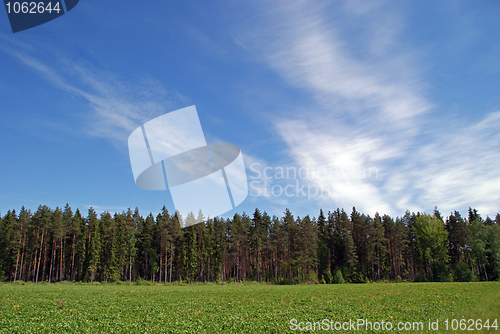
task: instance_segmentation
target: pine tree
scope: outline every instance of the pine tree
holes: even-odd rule
[[[331,242],[331,230],[327,226],[326,219],[323,213],[323,210],[321,210],[317,220],[318,233],[317,238],[317,243],[318,255],[317,253],[318,261],[318,277],[321,281],[322,277],[326,281],[330,281],[330,250],[329,246]]]
[[[310,278],[310,274],[311,270],[315,269],[317,265],[317,257],[318,251],[316,234],[317,234],[315,227],[312,221],[307,214],[299,223],[300,231],[300,240],[301,258],[302,262],[301,267],[303,275],[303,280]]]
[[[174,262],[174,258],[176,254],[180,252],[181,247],[180,246],[180,239],[182,235],[181,226],[180,222],[182,219],[177,212],[170,220],[169,230],[172,237],[172,241],[170,245],[170,253],[169,276],[169,282],[173,281],[172,280],[173,268]]]
[[[117,238],[118,233],[116,220],[112,218],[110,212],[102,212],[100,220],[100,233],[102,242],[101,245],[101,271],[100,275],[105,281],[114,282],[118,280],[120,276],[120,268],[118,265],[118,253],[117,249],[118,245]]]
[[[190,225],[185,228],[185,234],[187,251],[186,268],[186,279],[190,282],[196,281],[197,277],[198,261],[198,246],[196,230],[196,225]],[[188,217],[189,220],[189,214]]]
[[[142,219],[139,214],[137,207],[133,215],[130,207],[127,211],[125,218],[126,219],[127,235],[128,264],[126,271],[126,276],[128,276],[128,280],[131,281],[135,278],[134,265],[136,261],[137,253],[137,221]]]
[[[6,276],[5,265],[4,260],[5,262],[5,256],[4,252],[6,247],[5,244],[7,237],[7,231],[4,224],[4,220],[2,216],[0,214],[0,232],[1,230],[0,237],[0,282],[5,281],[7,280]]]
[[[402,277],[403,276],[407,277],[409,270],[409,263],[408,259],[412,258],[409,249],[409,242],[408,237],[410,233],[408,227],[401,219],[397,219],[395,223],[392,235],[393,257],[393,266],[394,272],[392,276],[394,279],[398,276]]]
[[[20,233],[16,232],[18,223],[16,214],[15,210],[10,211],[4,216],[0,226],[3,235],[0,239],[0,279],[5,280],[10,279],[10,274],[14,265],[14,254],[18,254],[19,242],[21,239]]]
[[[88,243],[88,251],[87,255],[88,259],[88,268],[87,275],[88,279],[91,283],[95,280],[100,268],[101,239],[99,221],[97,218],[97,214],[93,208],[89,208],[87,220],[88,227],[89,231]]]
[[[346,259],[346,263],[349,270],[351,274],[355,274],[358,261],[358,257],[356,253],[356,247],[355,247],[353,239],[350,233],[351,232],[347,232],[346,239],[345,238]]]
[[[51,254],[49,274],[49,282],[53,282],[59,280],[58,274],[60,273],[58,264],[58,249],[60,250],[59,257],[62,261],[63,256],[62,247],[62,243],[64,235],[63,224],[63,214],[60,208],[56,207],[57,208],[53,211],[51,224],[50,228],[51,248]],[[57,245],[60,244],[60,247]]]
[[[251,239],[251,253],[252,265],[254,276],[257,281],[261,281],[262,271],[262,250],[266,235],[265,227],[264,227],[262,215],[257,208],[254,212],[252,220]]]
[[[52,210],[44,205],[40,205],[32,217],[33,227],[36,231],[34,236],[34,250],[32,254],[32,261],[33,267],[31,268],[32,272],[32,280],[36,282],[45,280],[46,262],[47,256],[48,232],[51,225],[52,215]]]
[[[124,274],[126,270],[125,267],[126,263],[127,247],[126,224],[126,216],[124,213],[120,214],[115,213],[114,218],[116,228],[115,243],[113,247],[114,254],[113,255],[114,260],[111,264],[110,272],[109,276],[109,280],[113,281],[117,281],[121,279],[125,279]]]
[[[453,267],[457,266],[461,262],[465,261],[465,258],[467,250],[466,246],[467,244],[467,240],[470,238],[469,233],[469,229],[466,223],[462,218],[459,212],[455,211],[454,214],[450,215],[447,221],[446,226],[448,233],[448,248],[450,257],[450,261]]]
[[[156,218],[157,242],[157,246],[159,249],[159,282],[162,283],[162,276],[164,282],[167,282],[168,272],[168,255],[170,244],[172,241],[171,234],[170,236],[168,228],[170,217],[168,211],[164,205],[162,211],[158,214]]]
[[[195,227],[198,245],[198,264],[197,262],[198,270],[198,280],[202,282],[207,280],[207,273],[209,253],[209,243],[205,220],[200,209],[197,219],[197,223]]]
[[[385,237],[385,233],[384,229],[380,215],[376,213],[374,218],[373,223],[370,229],[369,244],[369,255],[371,264],[372,280],[380,280],[382,275],[384,271],[384,265],[387,252],[386,243],[387,245],[387,240]]]
[[[152,279],[159,269],[156,263],[157,258],[157,254],[154,248],[154,242],[153,238],[155,234],[154,228],[155,224],[154,218],[151,213],[144,219],[137,214],[136,223],[138,227],[138,261],[139,275],[147,280]]]
[[[300,239],[298,226],[290,210],[287,208],[285,211],[285,215],[283,218],[283,226],[287,234],[287,238],[288,246],[287,244],[288,252],[287,256],[288,276],[289,280],[293,280],[293,276],[298,277],[300,273],[301,262],[300,253],[299,243]]]
[[[87,243],[88,227],[80,212],[77,208],[73,217],[73,228],[76,234],[75,239],[76,244],[75,247],[75,252],[73,255],[72,261],[73,265],[72,280],[80,281],[84,279],[87,267],[86,259],[87,249]]]
[[[63,255],[62,264],[64,267],[60,266],[60,274],[61,280],[67,280],[71,279],[71,274],[73,269],[74,263],[75,248],[76,234],[76,230],[74,230],[74,224],[73,213],[71,208],[68,203],[67,203],[64,209],[63,214],[64,243]]]
[[[224,281],[225,263],[225,256],[224,252],[225,248],[225,227],[224,220],[215,216],[212,220],[213,222],[213,229],[209,232],[211,232],[211,259],[213,275],[213,279],[215,282]]]
[[[272,222],[271,218],[265,210],[262,215],[262,235],[263,239],[262,246],[262,262],[263,278],[268,282],[272,275],[271,260],[270,261],[271,255],[271,246],[270,233]]]
[[[20,235],[20,242],[18,245],[18,253],[16,257],[16,264],[14,276],[14,280],[22,280],[26,275],[25,263],[28,263],[25,260],[27,251],[26,247],[27,247],[31,217],[32,216],[30,211],[25,209],[24,205],[21,209],[18,220],[18,223]],[[0,227],[1,225],[1,217],[0,219]],[[28,280],[28,277],[23,279]]]
[[[271,230],[270,232],[271,244],[271,248],[273,257],[274,267],[274,279],[276,283],[284,280],[287,276],[287,260],[289,252],[289,247],[286,230],[284,224],[284,220],[277,217],[273,217]]]
[[[368,240],[369,226],[370,218],[360,214],[354,207],[351,214],[352,229],[351,234],[354,244],[356,248],[357,262],[357,272],[364,275],[364,274],[369,266],[368,261]]]

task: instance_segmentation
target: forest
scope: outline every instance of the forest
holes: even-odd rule
[[[500,213],[493,220],[486,216],[484,220],[475,209],[469,208],[467,217],[463,217],[457,211],[444,218],[436,208],[432,214],[407,212],[401,217],[392,218],[387,215],[370,217],[353,209],[349,215],[342,208],[325,214],[321,209],[317,217],[295,217],[287,208],[282,217],[272,216],[257,209],[252,215],[236,214],[231,218],[204,218],[201,211],[196,218],[192,213],[184,219],[178,214],[170,214],[165,206],[155,218],[151,213],[144,218],[137,209],[119,213],[102,212],[99,216],[92,207],[84,217],[78,208],[75,213],[68,204],[63,208],[52,209],[42,204],[34,213],[22,207],[20,211],[10,210],[0,218],[0,279],[4,281],[47,282],[70,281],[96,282],[146,281],[162,283],[173,282],[239,282],[248,280],[275,284],[322,283],[361,283],[377,281],[483,281],[500,280]],[[180,225],[193,220],[201,222],[184,228]]]

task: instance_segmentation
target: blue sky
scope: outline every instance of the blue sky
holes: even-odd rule
[[[289,1],[147,2],[128,1],[110,2],[83,0],[69,13],[48,23],[13,35],[5,11],[0,10],[0,151],[0,213],[25,206],[33,210],[43,203],[53,208],[67,204],[86,212],[89,207],[113,212],[138,207],[143,214],[158,213],[162,206],[175,210],[169,192],[141,190],[134,184],[126,141],[132,130],[154,117],[195,104],[208,142],[229,142],[241,147],[246,165],[250,196],[233,211],[252,213],[256,207],[278,216],[288,207],[295,215],[317,215],[320,207],[327,211],[342,207],[349,212],[353,206],[370,216],[378,212],[400,217],[407,210],[431,212],[436,205],[443,215],[473,206],[484,216],[500,212],[500,82],[499,3],[396,1]]]

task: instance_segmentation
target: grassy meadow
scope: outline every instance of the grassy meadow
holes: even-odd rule
[[[213,284],[171,285],[81,284],[0,284],[0,333],[220,333],[266,333],[301,332],[291,330],[291,318],[303,323],[300,327],[305,330],[308,322],[320,322],[326,319],[341,323],[361,319],[374,322],[390,321],[394,328],[400,322],[423,322],[427,333],[428,321],[434,322],[439,318],[439,332],[444,332],[444,321],[454,319],[487,319],[500,321],[500,282],[482,283],[396,283],[321,285],[297,285],[285,286],[250,284],[238,284],[220,285]],[[400,332],[395,328],[388,330],[369,331],[361,326],[357,332]],[[492,328],[488,331],[484,329],[466,332],[487,333],[500,333],[499,329]],[[316,327],[316,332],[329,332]]]

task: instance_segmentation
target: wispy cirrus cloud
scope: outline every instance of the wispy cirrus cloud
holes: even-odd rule
[[[469,206],[477,208],[482,213],[492,216],[500,210],[500,195],[498,191],[500,187],[500,169],[498,165],[500,158],[500,135],[498,131],[500,124],[500,110],[488,114],[477,122],[463,128],[448,126],[444,127],[438,132],[433,134],[433,139],[423,145],[411,155],[413,159],[407,159],[401,170],[401,174],[406,175],[406,178],[394,177],[388,178],[387,187],[394,185],[402,189],[404,194],[409,189],[413,190],[405,196],[401,196],[402,204],[414,202],[423,205],[433,203],[439,206],[446,212],[458,209],[465,209]]]
[[[312,162],[328,170],[365,170],[375,166],[379,172],[377,178],[363,177],[339,178],[335,173],[309,181],[318,186],[331,186],[328,198],[318,198],[324,204],[345,207],[355,206],[368,214],[378,212],[400,215],[406,210],[430,210],[437,204],[444,212],[474,206],[490,216],[500,209],[500,195],[493,190],[500,188],[499,168],[493,162],[499,158],[498,139],[492,139],[499,116],[495,113],[489,114],[485,119],[459,133],[451,127],[434,129],[428,127],[434,121],[441,122],[433,102],[426,95],[425,77],[418,69],[425,67],[419,59],[419,52],[400,36],[404,28],[404,15],[389,4],[376,5],[361,1],[354,3],[349,2],[333,8],[311,1],[300,0],[291,2],[274,2],[261,16],[264,20],[262,31],[245,35],[265,56],[268,64],[290,84],[310,93],[317,101],[308,107],[299,108],[275,120],[276,129],[288,146],[288,153],[299,167]]]
[[[38,58],[36,52],[28,47],[21,48],[12,43],[9,47],[3,47],[2,49],[33,70],[49,84],[86,102],[88,107],[79,117],[86,120],[86,126],[79,130],[89,135],[109,139],[115,144],[119,143],[123,146],[129,134],[138,126],[151,119],[174,109],[182,102],[186,103],[187,98],[176,92],[172,93],[168,91],[158,82],[146,79],[136,80],[125,79],[114,73],[95,68],[86,63],[73,61],[63,58],[54,56],[55,61],[49,63]]]

